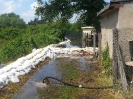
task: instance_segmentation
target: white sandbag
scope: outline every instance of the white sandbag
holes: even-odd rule
[[[39,49],[37,49],[36,52],[39,53],[44,49],[41,48]]]
[[[5,73],[11,70],[12,68],[13,67],[8,67],[7,66],[3,67],[0,71],[1,71],[1,74]]]
[[[31,68],[35,68],[34,62],[33,64],[32,62]]]
[[[19,71],[16,71],[15,74],[15,76],[20,76],[20,75]]]
[[[33,56],[32,54],[28,54],[26,57],[27,60],[29,60],[34,57]]]
[[[31,67],[31,65],[30,61],[26,60],[22,66],[24,69],[30,67]]]
[[[12,69],[16,69],[20,66],[23,65],[17,61],[14,62],[10,64],[12,68]]]
[[[2,68],[6,68],[7,72],[11,70],[12,68],[12,66],[10,65],[8,65]]]
[[[16,61],[21,64],[22,64],[26,61],[26,57],[22,57],[16,60]]]
[[[44,55],[48,52],[45,50],[44,49],[41,53],[43,54],[41,55]]]
[[[1,68],[0,71],[0,75],[4,73],[4,72]]]
[[[32,52],[32,55],[33,57],[37,55],[37,54],[36,50],[35,52]]]
[[[0,88],[2,88],[6,85],[8,84],[9,80],[7,75],[6,74],[2,74],[1,76],[0,74]]]
[[[38,54],[33,58],[36,60],[40,58],[41,56],[42,55]]]
[[[24,70],[26,74],[30,72],[31,69],[29,68],[28,68],[24,69]]]
[[[24,70],[20,71],[15,74],[20,76],[23,75],[25,75],[26,74]]]
[[[38,63],[42,61],[42,58],[39,58],[38,61]]]
[[[48,46],[44,48],[43,51],[43,52],[47,53],[49,50],[49,46]]]
[[[61,49],[58,49],[54,50],[54,53],[57,55],[61,54]]]
[[[31,52],[34,52],[38,49],[35,48],[31,50],[33,51]]]
[[[35,67],[39,62],[39,60],[37,59],[34,64],[35,64]]]
[[[35,68],[35,63],[34,65],[35,61],[34,62],[32,58],[30,61],[29,59],[29,61],[31,65],[30,64],[31,68]]]
[[[21,65],[18,69],[17,67],[17,72],[23,71],[24,69],[23,65],[22,67]]]
[[[18,83],[19,81],[18,76],[11,76],[10,79],[10,81],[14,83]]]
[[[53,59],[54,59],[54,53],[52,51],[50,54],[50,58]]]
[[[3,88],[4,86],[4,78],[3,80],[0,76],[0,88]]]
[[[43,62],[45,60],[46,56],[45,55],[43,56],[41,61]]]
[[[30,60],[34,62],[37,60],[36,57],[34,57]]]

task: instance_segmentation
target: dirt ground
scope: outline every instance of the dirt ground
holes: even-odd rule
[[[18,83],[10,83],[6,86],[4,88],[0,89],[0,99],[12,99],[12,98],[17,92],[21,91],[22,86],[26,83],[28,79],[29,79],[33,76],[35,72],[39,70],[46,64],[50,61],[50,58],[48,58],[43,62],[39,63],[36,67],[36,68],[31,70],[30,73],[26,74],[27,75],[21,76],[19,78],[20,82]]]

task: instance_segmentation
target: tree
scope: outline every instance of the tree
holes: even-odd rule
[[[30,20],[30,22],[28,22],[28,25],[32,25],[43,24],[46,22],[42,19],[39,20],[38,18],[34,18],[34,20]]]
[[[17,15],[14,13],[7,13],[9,14],[5,13],[7,14],[1,14],[0,17],[0,27],[4,28],[8,27],[12,27],[25,28],[26,26],[26,24],[23,19],[21,19],[19,15]]]
[[[59,18],[70,19],[73,15],[73,14],[77,13],[75,14],[80,14],[80,18],[82,22],[83,23],[87,25],[92,25],[90,26],[98,27],[100,25],[99,21],[99,17],[97,17],[97,12],[98,12],[103,8],[106,3],[105,4],[104,0],[49,0],[48,2],[44,2],[41,0],[37,0],[38,2],[38,6],[36,10],[36,15],[41,16],[41,18],[42,18],[49,22],[50,21],[54,21]]]

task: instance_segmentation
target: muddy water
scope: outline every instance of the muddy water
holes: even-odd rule
[[[39,99],[39,97],[37,93],[38,83],[41,84],[42,84],[43,79],[48,76],[56,77],[57,78],[61,79],[62,77],[62,72],[60,71],[59,70],[57,66],[58,66],[58,63],[62,61],[63,60],[61,60],[57,58],[58,59],[52,60],[48,63],[49,64],[43,66],[43,68],[34,74],[32,78],[28,80],[22,88],[22,91],[16,94],[13,99]],[[89,64],[86,58],[84,57],[68,57],[70,58],[66,58],[64,59],[69,60],[74,59],[79,61],[80,62],[79,67],[80,68],[83,70],[89,70],[90,68]],[[72,44],[74,45],[69,44],[66,46],[70,48],[73,47],[79,47],[79,46]]]
[[[37,91],[36,87],[37,88],[36,84],[42,82],[45,77],[47,76],[51,76],[61,78],[61,72],[57,70],[56,64],[58,63],[58,60],[53,60],[48,63],[50,64],[45,65],[42,69],[35,73],[35,75],[33,75],[33,77],[27,81],[27,83],[22,87],[22,91],[16,95],[13,99],[38,99]]]
[[[28,80],[26,84],[22,87],[22,91],[16,94],[16,96],[12,99],[39,99],[37,92],[37,87],[38,89],[37,83],[38,83],[42,82],[45,77],[50,76],[55,77],[61,79],[62,77],[62,72],[58,70],[58,62],[60,62],[63,60],[57,59],[53,60],[51,60],[48,65],[43,66],[43,68],[34,74],[32,78]],[[89,64],[86,60],[86,58],[82,57],[73,57],[69,58],[65,58],[65,59],[68,60],[74,59],[79,61],[80,62],[79,67],[80,68],[84,70],[88,70],[90,68]]]

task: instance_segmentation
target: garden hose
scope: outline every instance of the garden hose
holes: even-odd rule
[[[49,78],[52,79],[56,80],[63,83],[64,85],[68,85],[69,86],[81,88],[90,89],[106,89],[113,88],[113,86],[103,86],[93,87],[87,86],[77,85],[66,82],[54,77],[45,77],[43,80],[43,82],[44,84],[46,79],[48,81]]]

